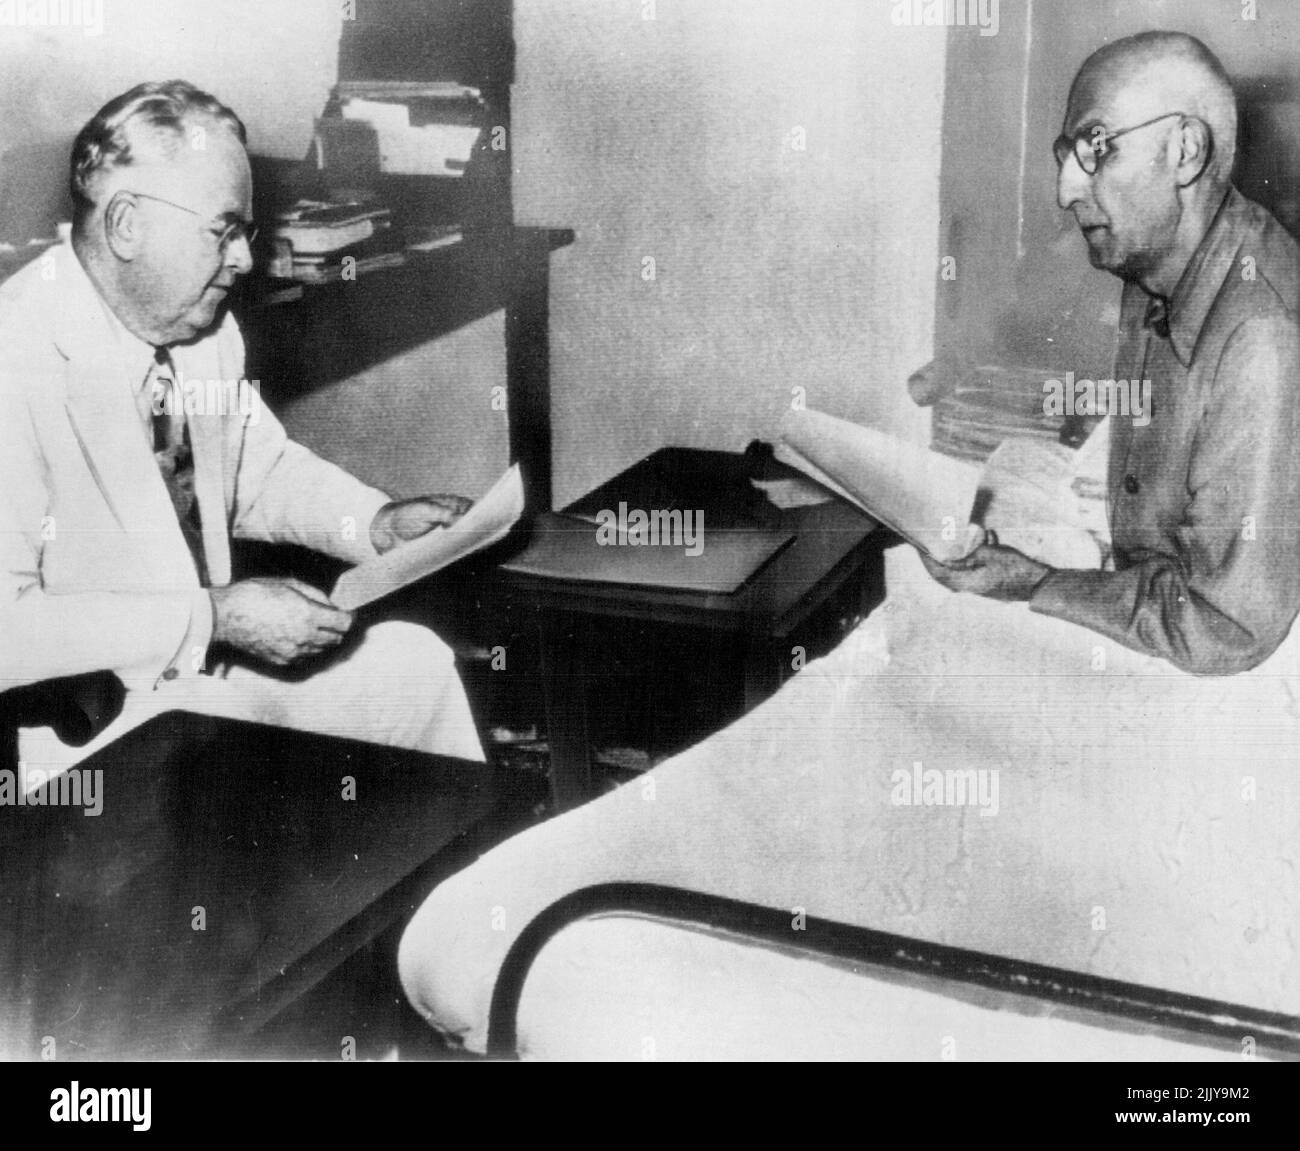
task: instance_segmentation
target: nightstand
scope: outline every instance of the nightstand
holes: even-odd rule
[[[885,534],[870,517],[838,498],[815,505],[779,510],[750,480],[781,470],[762,452],[735,453],[671,447],[656,451],[561,512],[537,516],[528,546],[489,576],[491,590],[534,615],[539,634],[553,796],[558,810],[592,797],[590,722],[595,691],[609,692],[611,681],[601,676],[594,639],[612,624],[668,629],[694,636],[698,652],[725,650],[738,656],[740,683],[716,685],[720,694],[734,687],[746,712],[767,697],[814,652],[797,650],[816,632],[823,635],[826,611],[834,613],[841,633],[872,609],[881,596],[880,553]],[[570,541],[589,555],[596,525],[581,522],[622,503],[633,509],[683,509],[703,511],[706,531],[750,530],[790,539],[734,592],[583,579],[581,562],[564,563],[562,575],[539,575],[533,561]],[[646,677],[672,675],[661,668],[645,672]],[[639,690],[635,670],[625,689]],[[710,552],[705,545],[698,562],[708,565]],[[720,710],[718,726],[735,717]]]

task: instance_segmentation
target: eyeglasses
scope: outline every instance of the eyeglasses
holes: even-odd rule
[[[1053,143],[1053,151],[1058,167],[1063,167],[1071,152],[1084,173],[1089,176],[1095,175],[1111,149],[1110,145],[1115,139],[1171,118],[1185,116],[1183,112],[1169,112],[1137,125],[1107,133],[1101,124],[1087,125],[1072,136],[1062,135]]]
[[[237,219],[219,228],[213,227],[208,230],[216,238],[220,252],[224,254],[232,243],[240,239],[245,240],[251,248],[257,237],[259,228],[251,222]],[[158,196],[137,191],[129,191],[131,195],[161,203],[203,219],[203,214],[193,209]]]

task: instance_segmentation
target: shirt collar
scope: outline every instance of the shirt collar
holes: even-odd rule
[[[1145,320],[1159,335],[1167,334],[1174,352],[1184,367],[1189,366],[1203,326],[1227,276],[1235,266],[1236,256],[1247,226],[1245,200],[1235,188],[1230,188],[1206,234],[1189,262],[1169,300],[1151,296]]]
[[[105,303],[105,309],[110,318],[110,325],[113,329],[122,351],[123,360],[131,374],[130,378],[134,388],[138,389],[142,387],[155,363],[156,348],[129,331],[112,310]]]
[[[133,392],[142,388],[155,361],[155,347],[131,332],[95,288],[93,284],[73,249],[73,260],[101,308],[119,346],[123,363],[127,371]]]

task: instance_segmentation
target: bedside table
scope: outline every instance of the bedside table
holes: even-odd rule
[[[529,546],[490,575],[493,590],[534,613],[539,629],[553,796],[558,810],[573,806],[592,797],[589,699],[592,682],[590,632],[609,620],[700,630],[702,644],[729,646],[741,655],[744,709],[748,710],[774,692],[795,666],[795,648],[820,610],[848,599],[853,617],[861,618],[880,600],[880,546],[887,533],[877,531],[877,523],[839,498],[813,506],[779,510],[749,481],[790,472],[760,455],[668,447],[655,452],[563,510],[563,516],[542,515],[535,521]],[[570,538],[590,554],[597,524],[590,523],[590,538],[576,517],[594,518],[598,510],[616,510],[622,502],[630,509],[703,511],[705,533],[743,529],[792,538],[739,587],[729,593],[677,587],[604,582],[581,578],[581,560],[564,564],[564,575],[543,575],[523,570]],[[658,550],[646,547],[626,549],[631,555]],[[709,562],[707,545],[698,558],[702,566]]]

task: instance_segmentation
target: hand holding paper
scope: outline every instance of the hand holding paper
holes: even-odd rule
[[[975,549],[970,555],[951,564],[942,564],[933,559],[924,551],[920,552],[921,560],[933,578],[949,590],[976,594],[1007,601],[1027,601],[1039,583],[1053,570],[1015,549],[986,542]]]
[[[371,541],[377,552],[383,554],[404,542],[418,538],[435,529],[448,527],[473,507],[473,501],[461,496],[438,494],[392,502],[379,510],[370,527]]]
[[[984,538],[984,531],[970,522],[980,475],[979,467],[923,449],[881,432],[811,410],[788,412],[782,422],[776,456],[850,501],[944,564],[967,556]]]
[[[1074,478],[1093,471],[1104,474],[1105,442],[1075,451],[1058,444],[1009,439],[993,452],[982,468],[820,412],[808,410],[786,412],[776,458],[795,467],[895,531],[932,560],[953,569],[969,558],[972,562],[955,582],[984,594],[1018,593],[1041,576],[1040,567],[1095,569],[1101,565],[1103,553],[1098,536],[1105,527],[1104,499],[1084,500],[1074,488]],[[986,528],[995,531],[1002,546],[994,555],[986,546]],[[1018,562],[1007,553],[1038,563],[1032,567]],[[1084,514],[1089,503],[1098,505],[1094,514]]]
[[[524,510],[524,493],[519,466],[514,464],[478,502],[454,522],[400,542],[403,525],[394,523],[380,525],[381,533],[392,533],[397,537],[384,553],[353,568],[339,578],[331,594],[332,603],[348,612],[375,601],[503,539],[518,520]]]

